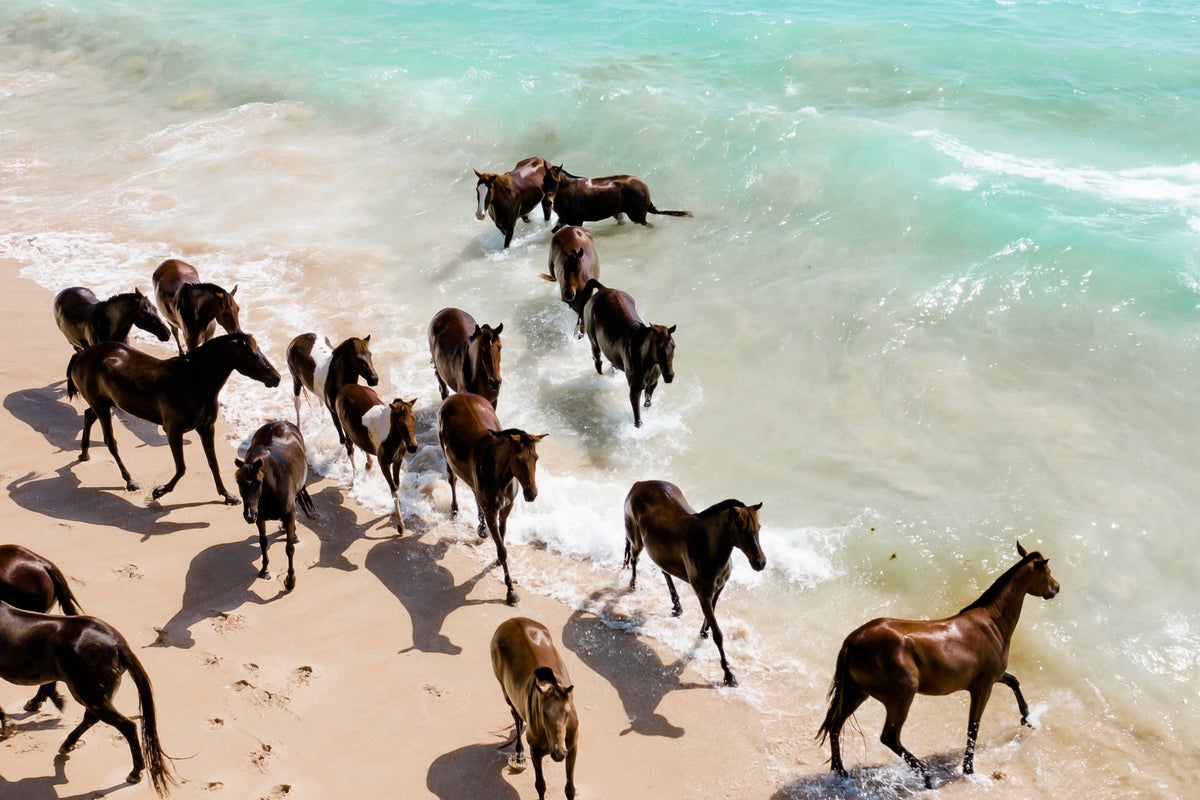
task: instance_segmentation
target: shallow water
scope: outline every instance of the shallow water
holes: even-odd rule
[[[1040,727],[1022,733],[1003,686],[985,717],[978,769],[1004,776],[946,783],[939,791],[1180,796],[1200,760],[1194,705],[1200,701],[1200,602],[1196,601],[1192,489],[1199,459],[1188,435],[1195,415],[1200,219],[1196,9],[1184,3],[981,2],[811,4],[782,13],[725,2],[702,12],[683,4],[636,5],[440,3],[173,3],[150,11],[114,1],[51,5],[16,0],[0,8],[0,251],[51,291],[80,283],[102,294],[143,287],[162,258],[185,257],[207,279],[238,288],[243,320],[279,367],[291,336],[312,329],[336,339],[370,333],[383,394],[418,398],[421,450],[405,468],[404,501],[410,525],[443,518],[449,498],[433,428],[437,396],[424,334],[430,317],[450,304],[506,329],[501,421],[549,436],[541,447],[538,500],[513,512],[514,568],[524,586],[606,614],[614,626],[662,639],[714,682],[721,678],[713,647],[695,644],[700,615],[686,589],[684,623],[676,623],[652,569],[636,596],[621,594],[622,498],[634,479],[674,480],[698,509],[730,496],[762,503],[768,571],[754,575],[740,554],[721,611],[734,670],[782,744],[766,756],[787,798],[831,793],[812,737],[841,637],[872,616],[938,617],[964,607],[1015,559],[1015,539],[1046,554],[1064,590],[1053,602],[1028,601],[1011,657]],[[593,224],[604,283],[630,291],[647,321],[677,325],[676,382],[659,387],[642,429],[634,429],[621,375],[595,375],[586,343],[571,338],[572,317],[543,280],[550,225],[521,224],[509,251],[492,223],[474,220],[474,169],[500,171],[535,153],[587,176],[629,171],[647,179],[658,207],[691,209],[694,219],[655,218],[653,226]],[[908,774],[875,740],[881,715],[863,708],[863,739],[847,736],[846,762],[885,766],[840,789],[847,796],[897,796],[912,791]],[[965,701],[918,699],[905,739],[917,753],[944,753],[947,776],[961,744]],[[267,416],[292,416],[291,395],[234,378],[222,400],[232,426],[246,436]],[[349,486],[349,468],[317,403],[302,412],[315,469]],[[382,477],[358,474],[353,496],[372,507],[389,508]]]

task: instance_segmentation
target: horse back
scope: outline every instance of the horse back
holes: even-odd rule
[[[687,552],[690,541],[695,538],[696,514],[677,486],[666,481],[652,480],[634,483],[627,495],[624,508],[627,537],[640,539],[640,545],[661,568],[682,579],[689,580],[686,564],[690,560]]]
[[[540,668],[550,669],[561,686],[571,686],[571,680],[547,628],[541,623],[526,617],[514,617],[500,624],[493,637],[491,645],[491,655],[494,674],[502,686],[507,699],[523,718],[528,714],[527,698],[532,690],[536,671]]]
[[[447,308],[437,313],[429,325],[428,336],[431,356],[437,373],[448,386],[456,392],[464,390],[465,372],[464,364],[470,344],[470,337],[477,324],[474,318],[466,312],[455,308]]]
[[[55,601],[55,588],[50,573],[55,567],[51,562],[34,552],[17,544],[0,545],[0,600],[17,608],[31,611],[46,612],[52,608]]]
[[[499,422],[489,401],[482,396],[467,392],[460,392],[450,396],[442,402],[438,414],[438,436],[447,460],[457,476],[476,490],[475,462],[491,433],[500,430]]]
[[[335,401],[335,407],[344,430],[357,446],[374,455],[376,449],[371,441],[370,432],[363,421],[368,411],[375,407],[384,405],[377,393],[369,387],[356,383],[349,383],[340,389]]]
[[[624,371],[633,362],[634,334],[646,325],[638,314],[632,297],[623,291],[602,287],[591,294],[583,311],[584,327],[589,337],[615,366]]]
[[[70,382],[91,406],[115,405],[130,413],[157,424],[162,424],[160,400],[170,393],[172,399],[184,401],[191,399],[187,387],[176,380],[173,387],[170,378],[175,374],[171,367],[178,359],[162,360],[141,352],[123,343],[107,341],[87,347],[72,358],[68,369]]]
[[[172,258],[164,261],[156,268],[153,274],[153,283],[157,294],[175,295],[184,284],[200,282],[199,275],[196,269],[191,265],[181,260]]]
[[[81,349],[95,342],[90,334],[91,320],[100,301],[92,291],[83,287],[71,287],[61,291],[55,296],[53,307],[56,324],[72,346]]]
[[[0,602],[0,678],[19,685],[38,685],[58,680],[69,680],[85,670],[118,677],[122,671],[119,659],[119,649],[128,647],[121,635],[107,623],[91,616],[59,616],[23,610]]]
[[[245,461],[250,462],[258,458],[263,458],[264,489],[258,512],[266,519],[280,519],[282,514],[293,512],[296,493],[303,488],[307,478],[307,462],[302,433],[293,423],[283,420],[278,420],[264,424],[257,430],[246,453]],[[268,507],[264,508],[263,500],[268,500]]]
[[[317,341],[317,335],[314,331],[295,336],[286,349],[286,358],[288,369],[295,382],[314,392],[313,379],[315,367],[315,360],[312,354]]]

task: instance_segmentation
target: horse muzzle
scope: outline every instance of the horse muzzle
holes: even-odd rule
[[[486,217],[485,213],[481,212],[482,211],[477,211],[475,215],[477,220],[483,221]]]
[[[668,384],[672,383],[675,377],[673,372],[668,373],[664,373],[663,378],[664,382]]]
[[[416,443],[412,443],[407,445],[406,449],[409,454],[414,454],[418,451],[418,447]]]
[[[761,556],[750,560],[750,565],[756,572],[760,572],[764,570],[767,564],[765,556]]]
[[[559,748],[553,748],[550,753],[551,758],[555,762],[561,762],[565,759],[566,755],[565,751]]]
[[[243,509],[243,516],[245,521],[250,524],[256,523],[257,518],[257,510],[247,507]]]
[[[379,383],[379,379],[377,375],[373,375],[366,378],[367,385],[371,387],[376,387]]]
[[[568,303],[574,301],[577,293],[573,290],[562,291],[562,301]]]
[[[523,490],[523,497],[526,502],[532,502],[537,498],[538,492],[536,488],[527,488]]]

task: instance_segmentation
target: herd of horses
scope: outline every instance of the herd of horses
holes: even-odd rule
[[[262,558],[260,577],[269,577],[266,521],[281,522],[288,561],[284,589],[295,589],[296,508],[313,517],[315,510],[306,488],[309,467],[298,411],[303,390],[321,398],[353,468],[355,446],[379,463],[395,505],[389,524],[404,533],[399,476],[404,455],[416,452],[414,400],[381,400],[368,336],[334,343],[314,332],[297,335],[287,347],[286,362],[293,381],[296,421],[268,420],[255,432],[243,457],[235,459],[237,497],[223,484],[213,441],[220,391],[234,370],[273,389],[282,378],[240,323],[236,292],[201,280],[194,266],[168,258],[152,274],[158,311],[139,290],[101,301],[85,287],[66,288],[54,298],[55,321],[75,351],[67,366],[67,395],[85,400],[80,460],[88,460],[91,428],[96,423],[129,491],[139,488],[120,458],[111,422],[114,407],[163,427],[175,465],[175,475],[151,494],[159,500],[184,476],[183,434],[197,430],[220,500],[243,505],[244,520],[258,527]],[[1029,711],[1016,678],[1007,672],[1009,646],[1026,594],[1051,599],[1060,589],[1044,557],[1017,544],[1020,560],[960,614],[941,620],[874,619],[848,635],[838,655],[825,718],[818,735],[831,741],[831,770],[846,775],[839,744],[842,725],[869,696],[887,708],[881,739],[932,787],[931,772],[899,740],[914,695],[968,691],[971,698],[963,773],[971,774],[979,722],[994,685],[1002,682],[1014,691],[1024,725]],[[147,770],[156,792],[166,794],[177,779],[159,743],[150,678],[121,635],[104,621],[83,614],[61,571],[44,557],[15,545],[0,546],[0,679],[40,688],[25,710],[33,711],[47,699],[63,707],[54,683],[62,681],[86,712],[61,746],[65,754],[97,720],[116,727],[129,743],[134,767],[126,780],[136,783]],[[529,158],[507,173],[476,173],[477,218],[492,217],[508,248],[517,222],[539,206],[558,215],[545,274],[575,317],[575,336],[588,336],[597,372],[605,358],[627,377],[634,422],[639,426],[659,380],[673,381],[674,327],[644,323],[630,294],[601,285],[594,237],[582,224],[613,217],[647,225],[646,214],[691,216],[690,212],[656,210],[645,182],[628,175],[591,179],[577,177],[541,158]],[[498,415],[502,325],[480,324],[462,309],[446,308],[428,326],[429,347],[440,397],[436,429],[451,492],[451,517],[459,511],[457,484],[461,480],[475,495],[479,537],[491,537],[504,578],[507,604],[518,604],[505,547],[506,525],[519,489],[526,503],[536,500],[537,435],[501,424]],[[663,573],[676,617],[683,614],[674,579],[692,585],[703,611],[702,639],[712,633],[727,686],[737,686],[714,610],[730,575],[733,549],[742,550],[754,571],[767,566],[759,539],[761,506],[730,498],[696,512],[678,487],[664,480],[635,482],[624,499],[625,565],[631,568],[630,590],[636,589],[638,558],[644,549]],[[542,758],[566,761],[566,797],[573,798],[578,725],[571,680],[544,624],[516,616],[498,626],[491,647],[494,670],[516,725],[516,760],[523,761],[522,731],[530,745],[539,800],[545,797]],[[142,710],[141,743],[134,723],[111,705],[121,675],[127,670],[135,681]],[[125,341],[133,325],[177,346],[178,356],[162,360],[132,347]],[[0,735],[8,735],[8,721],[0,709]]]

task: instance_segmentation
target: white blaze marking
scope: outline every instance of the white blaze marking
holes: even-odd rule
[[[317,339],[310,354],[315,363],[313,377],[313,388],[324,400],[325,388],[329,373],[333,351],[327,344],[322,336],[318,334]]]
[[[390,406],[381,404],[373,407],[364,414],[362,418],[363,427],[367,430],[375,455],[377,455],[382,444],[386,439],[390,430]]]
[[[478,203],[476,214],[477,218],[481,220],[485,217],[486,203],[486,199],[488,191],[488,186],[485,182],[481,182],[477,185]]]

